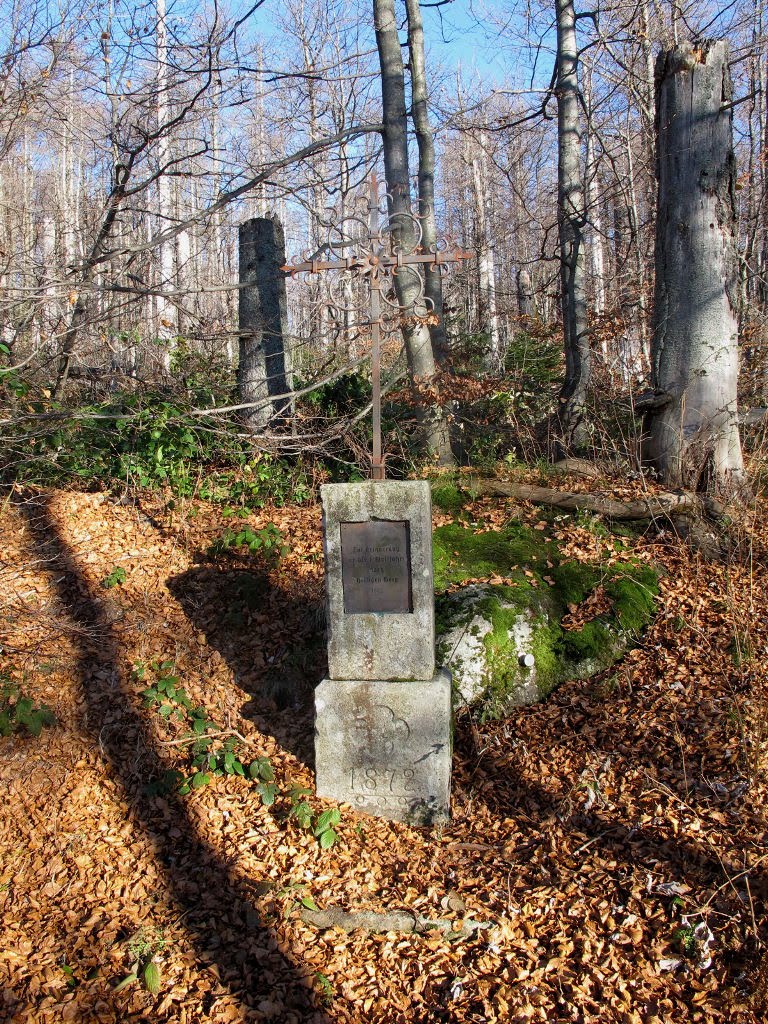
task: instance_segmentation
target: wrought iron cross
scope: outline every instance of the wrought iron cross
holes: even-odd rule
[[[347,216],[340,224],[330,225],[328,241],[319,252],[329,252],[339,258],[325,260],[312,258],[280,268],[293,276],[301,272],[310,274],[332,271],[346,272],[353,279],[367,279],[370,291],[367,326],[371,327],[372,357],[372,416],[373,436],[371,478],[377,480],[385,479],[385,468],[382,453],[381,422],[381,331],[384,324],[383,310],[387,307],[400,314],[406,311],[388,298],[386,285],[401,269],[423,266],[426,272],[440,272],[447,264],[469,258],[472,254],[458,250],[451,252],[436,246],[425,252],[420,244],[422,233],[418,216],[399,214],[387,217],[385,224],[380,223],[380,198],[377,175],[373,173],[370,183],[367,224],[358,216]],[[416,244],[405,252],[394,240],[393,221],[401,223],[406,216],[415,226]],[[332,292],[331,307],[351,310]],[[421,301],[428,305],[430,300],[424,298],[423,278],[418,274]],[[357,226],[354,237],[346,231],[349,224]],[[350,247],[355,250],[353,255],[344,255]],[[363,234],[358,233],[361,227],[365,229]]]

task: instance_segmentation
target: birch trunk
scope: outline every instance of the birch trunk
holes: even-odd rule
[[[533,286],[530,273],[525,269],[519,269],[516,276],[518,311],[521,318],[528,320],[532,319],[535,315],[535,304]]]
[[[598,162],[595,150],[594,132],[592,126],[593,104],[592,99],[591,68],[589,78],[585,84],[584,97],[587,116],[586,149],[586,165],[585,172],[588,221],[590,226],[590,258],[592,278],[594,311],[598,315],[604,313],[606,308],[604,251],[603,246],[603,228],[601,210],[601,198],[598,183]],[[602,341],[603,357],[607,356],[606,342]]]
[[[324,197],[323,182],[326,176],[326,158],[322,153],[310,159],[311,176],[313,180],[309,190],[310,204],[308,211],[308,234],[312,253],[319,252],[324,241],[323,217],[324,211]],[[313,347],[321,353],[328,349],[330,330],[327,304],[324,300],[324,290],[321,275],[310,275],[307,285],[309,302],[308,317],[309,336]],[[320,105],[316,77],[317,73],[309,39],[303,37],[302,45],[309,126],[309,139],[311,143],[318,141],[322,134],[319,111]]]
[[[386,181],[389,194],[389,212],[395,226],[395,241],[405,251],[412,249],[419,241],[412,218],[407,142],[404,71],[393,0],[374,0],[374,15],[377,44],[381,68],[383,119],[383,144]],[[436,367],[430,334],[425,322],[427,310],[420,297],[421,287],[414,273],[400,273],[394,278],[398,302],[402,310],[404,342],[411,381],[414,386],[429,384],[436,375]],[[417,407],[428,445],[441,464],[448,465],[454,462],[450,444],[447,417],[444,410],[436,406],[425,408],[420,401]]]
[[[646,416],[646,458],[667,485],[734,495],[746,488],[737,418],[738,347],[737,338],[738,269],[735,233],[735,159],[732,142],[731,82],[728,67],[728,45],[723,40],[695,44],[686,43],[660,54],[656,65],[656,94],[658,202],[654,331],[652,347],[652,380],[655,396]]]
[[[564,450],[584,448],[589,436],[586,421],[586,400],[591,371],[591,358],[587,320],[584,257],[584,196],[580,160],[581,143],[579,117],[578,55],[576,33],[576,17],[572,0],[556,0],[557,36],[558,158],[558,216],[561,274],[561,290],[565,359],[565,380],[559,396],[559,419]]]
[[[158,230],[163,231],[169,226],[172,219],[172,198],[171,178],[167,172],[171,159],[171,146],[167,131],[162,130],[169,120],[169,86],[166,8],[166,0],[156,0],[157,25],[156,30],[156,55],[157,121],[159,133],[157,153],[160,172],[157,184],[157,212]],[[170,371],[172,338],[178,333],[176,310],[166,293],[173,283],[174,241],[164,241],[158,247],[158,292],[155,305],[157,338],[161,345],[161,361],[165,372]]]
[[[488,333],[488,350],[486,356],[487,368],[494,373],[501,372],[503,360],[501,346],[497,305],[495,256],[490,222],[487,180],[487,157],[484,145],[484,138],[481,132],[479,143],[469,157],[471,168],[475,203],[476,241],[478,256],[479,314],[478,318],[480,329]]]
[[[634,206],[624,206],[624,196],[619,195],[614,210],[614,254],[616,269],[615,275],[618,291],[618,302],[623,324],[622,332],[619,339],[618,356],[622,377],[627,384],[643,376],[643,344],[640,327],[642,314],[638,302],[638,288],[633,286],[630,256],[638,247]]]

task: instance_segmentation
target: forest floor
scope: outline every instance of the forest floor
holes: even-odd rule
[[[265,509],[245,521],[255,533],[274,522],[291,550],[277,561],[209,549],[229,524],[215,507],[148,496],[122,505],[105,494],[27,491],[11,494],[0,515],[0,671],[33,700],[51,706],[58,722],[36,737],[16,734],[0,740],[0,1020],[12,1022],[371,1022],[594,1022],[763,1021],[768,1010],[768,596],[768,517],[763,505],[745,517],[740,551],[726,564],[707,564],[668,533],[650,532],[633,541],[634,550],[664,570],[656,619],[639,644],[608,674],[563,685],[543,703],[486,724],[457,716],[452,817],[442,828],[424,829],[364,817],[342,806],[337,842],[327,850],[296,819],[285,796],[266,807],[253,781],[227,774],[186,794],[147,791],[168,769],[189,769],[189,746],[178,742],[180,724],[147,707],[140,694],[159,673],[170,673],[217,726],[245,737],[235,751],[243,761],[269,757],[280,794],[293,784],[312,787],[312,688],[323,675],[321,538],[318,506]],[[429,918],[475,919],[491,926],[463,939],[436,930],[422,934],[317,931],[299,918],[302,905],[378,911],[406,910]],[[595,558],[602,538],[576,519],[556,523],[572,558]],[[538,523],[541,513],[508,500],[476,501],[472,521],[494,524],[513,512]],[[152,956],[160,978],[130,979]],[[308,797],[316,813],[334,805]]]

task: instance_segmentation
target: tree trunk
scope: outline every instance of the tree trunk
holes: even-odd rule
[[[656,66],[656,94],[658,205],[656,236],[656,282],[651,382],[656,396],[646,415],[647,444],[644,455],[667,485],[732,495],[746,488],[737,418],[738,349],[737,345],[738,269],[735,232],[735,159],[732,143],[731,87],[726,41],[710,41],[694,45],[686,43],[660,54]]]
[[[516,277],[518,310],[520,317],[527,319],[532,319],[536,314],[535,306],[533,285],[530,273],[525,269],[519,269]]]
[[[253,407],[243,411],[242,416],[250,430],[257,432],[284,420],[290,411],[289,388],[285,342],[287,330],[287,310],[285,280],[280,268],[285,262],[284,232],[278,220],[269,218],[253,218],[239,227],[239,362],[237,376],[239,399],[242,404],[253,403]]]
[[[411,251],[418,242],[418,234],[412,219],[407,142],[404,71],[395,15],[394,0],[374,0],[374,17],[382,80],[383,142],[386,182],[389,195],[389,213],[394,225],[395,242],[402,251]],[[404,340],[410,376],[413,386],[428,384],[437,373],[429,330],[425,324],[427,309],[420,297],[421,286],[414,273],[398,273],[394,279],[398,302],[402,310]],[[447,417],[444,410],[437,406],[425,407],[420,400],[418,407],[428,446],[441,464],[450,466],[454,461],[450,445]]]
[[[634,225],[634,209],[624,205],[624,196],[619,195],[614,210],[614,256],[616,268],[615,279],[618,291],[618,303],[623,323],[619,344],[619,359],[622,376],[627,385],[643,376],[643,343],[641,329],[642,314],[639,307],[638,294],[640,290],[637,281],[633,276],[630,258],[632,252],[637,250],[639,243]]]
[[[160,173],[157,182],[157,216],[158,230],[163,231],[173,223],[172,186],[169,170],[171,159],[171,141],[168,131],[162,130],[170,118],[170,80],[168,62],[168,36],[165,0],[156,0],[156,53],[157,125],[158,131],[157,156]],[[170,370],[173,339],[178,335],[177,312],[175,305],[166,292],[174,285],[174,240],[165,240],[158,246],[158,292],[156,296],[156,336],[161,345],[161,362],[166,373]]]
[[[604,314],[606,307],[606,297],[602,215],[601,209],[602,199],[599,186],[599,169],[598,160],[595,150],[595,130],[592,122],[593,106],[591,77],[592,73],[591,68],[584,90],[585,107],[587,119],[585,166],[586,190],[586,219],[590,226],[590,256],[594,314]],[[604,358],[607,354],[606,341],[602,345]]]
[[[418,147],[418,185],[420,205],[419,213],[422,232],[422,245],[427,251],[437,244],[434,189],[435,161],[434,141],[428,114],[428,95],[425,60],[423,26],[419,0],[405,0],[408,23],[408,41],[412,89],[412,115]],[[448,340],[444,321],[442,277],[438,267],[434,272],[425,270],[425,295],[436,320],[429,328],[435,358],[441,364],[445,364],[449,357]]]
[[[558,160],[558,216],[561,274],[561,294],[566,372],[559,398],[560,404],[559,418],[564,450],[580,449],[587,443],[589,435],[585,418],[586,399],[591,370],[591,357],[587,322],[584,256],[585,203],[580,161],[581,143],[579,117],[578,53],[576,35],[576,19],[573,0],[556,0],[557,36]]]
[[[502,371],[503,357],[501,345],[496,289],[496,265],[490,221],[489,201],[487,183],[487,157],[484,133],[480,132],[479,139],[468,139],[468,161],[471,166],[475,213],[475,239],[478,262],[478,318],[480,330],[487,336],[487,349],[483,356],[488,371],[498,374]]]

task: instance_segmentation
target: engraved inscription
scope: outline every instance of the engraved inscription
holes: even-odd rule
[[[350,769],[349,784],[353,803],[359,806],[375,804],[383,808],[395,808],[408,809],[417,798],[416,773],[412,768],[391,768],[369,765]]]
[[[385,704],[374,703],[367,706],[358,706],[353,717],[353,728],[356,741],[361,749],[365,749],[374,761],[387,761],[394,753],[397,746],[407,743],[411,733],[410,727],[405,719],[398,718],[393,709]]]
[[[364,522],[340,522],[343,602],[345,614],[357,614],[374,612],[387,613],[409,613],[413,611],[412,600],[409,525],[407,521],[372,520]]]

